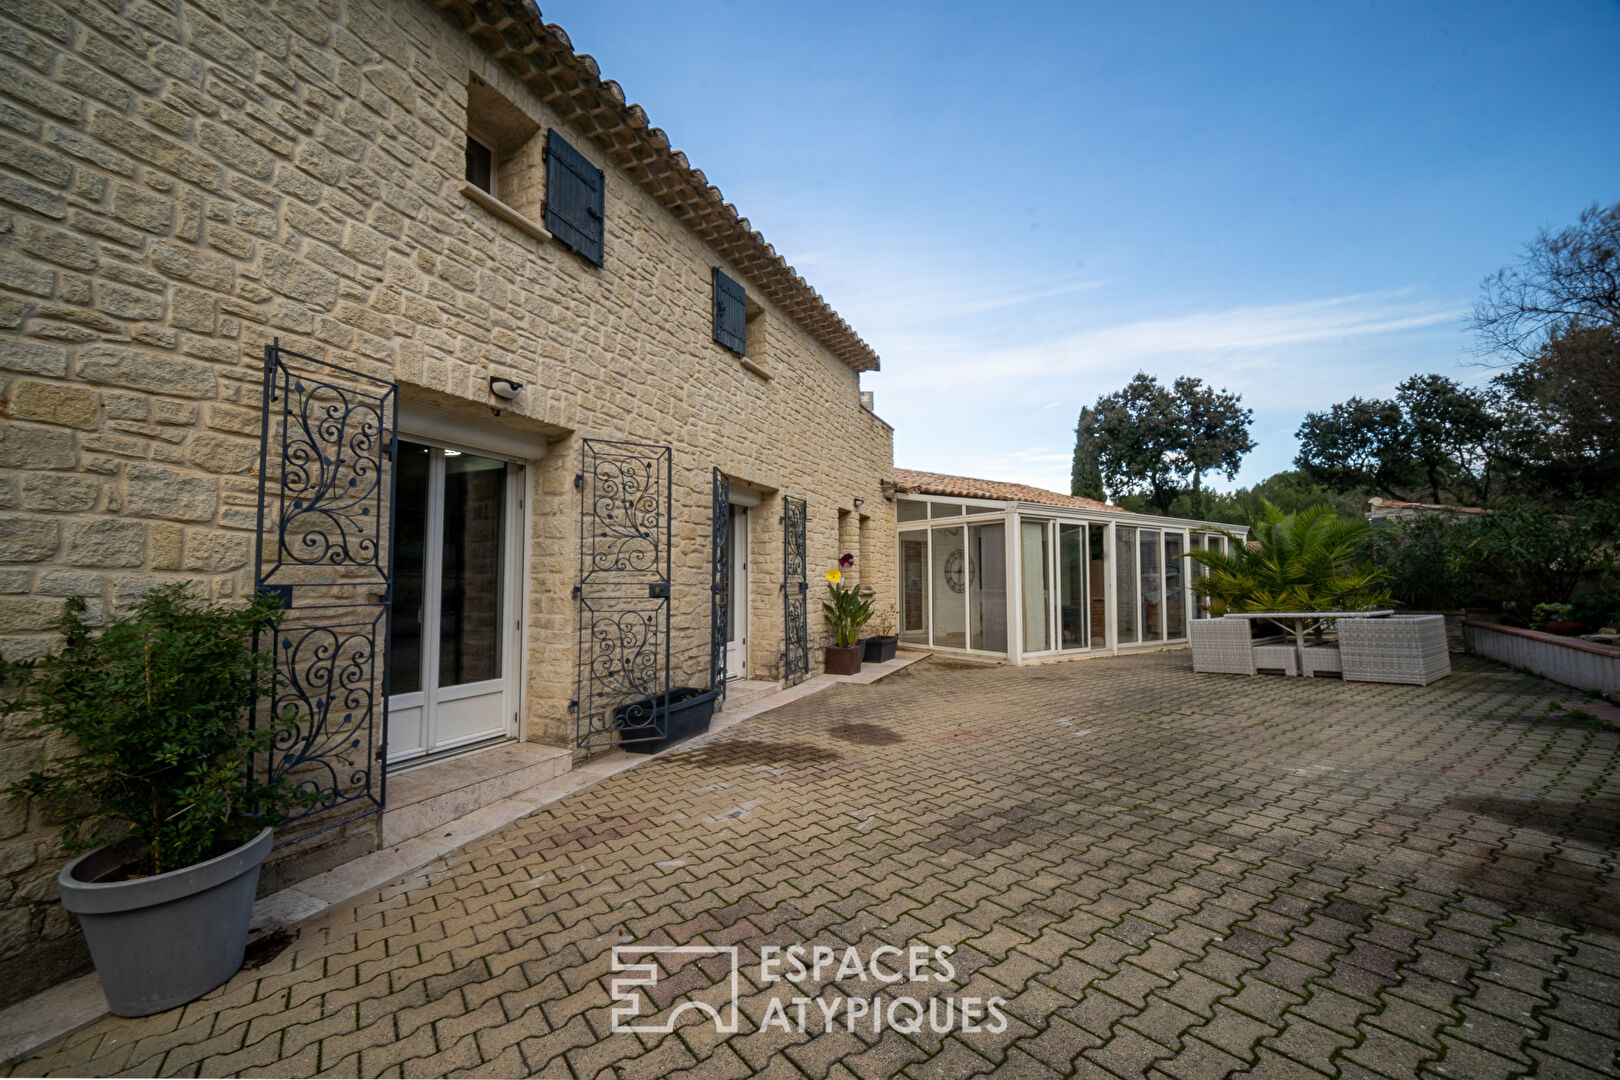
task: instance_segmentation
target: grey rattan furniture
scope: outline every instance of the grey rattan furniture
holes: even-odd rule
[[[1381,619],[1342,619],[1337,622],[1344,680],[1425,685],[1451,674],[1451,667],[1443,615],[1426,616],[1398,616]]]
[[[1341,673],[1342,669],[1341,651],[1337,645],[1324,644],[1304,647],[1300,652],[1303,674],[1314,675],[1322,673]]]
[[[1291,645],[1253,645],[1248,621],[1211,618],[1189,621],[1189,641],[1192,653],[1194,670],[1201,673],[1223,673],[1253,675],[1260,669],[1278,669],[1289,675],[1296,675],[1295,650]]]

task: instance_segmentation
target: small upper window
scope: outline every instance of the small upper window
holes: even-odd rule
[[[495,195],[495,154],[491,147],[469,134],[466,141],[466,165],[465,180],[487,193]]]
[[[559,241],[599,266],[604,265],[604,207],[605,178],[603,171],[595,166],[554,130],[548,130],[546,151],[547,179],[546,189],[545,226]]]
[[[960,504],[932,503],[930,517],[937,518],[961,516],[965,513],[966,507]]]

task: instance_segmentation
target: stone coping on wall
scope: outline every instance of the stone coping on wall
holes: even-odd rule
[[[1620,660],[1620,648],[1570,637],[1474,619],[1463,619],[1463,626],[1496,632]]]

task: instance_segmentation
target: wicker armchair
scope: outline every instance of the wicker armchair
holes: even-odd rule
[[[1426,685],[1450,674],[1451,669],[1444,616],[1433,615],[1343,619],[1337,622],[1344,680]]]
[[[1256,675],[1258,669],[1279,669],[1290,676],[1296,674],[1295,650],[1287,645],[1252,645],[1249,621],[1236,619],[1208,618],[1191,620],[1188,625],[1194,672]]]

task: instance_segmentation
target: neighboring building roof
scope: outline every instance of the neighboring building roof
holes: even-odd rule
[[[1368,500],[1368,517],[1375,520],[1380,518],[1444,513],[1481,514],[1490,512],[1484,508],[1455,505],[1420,503],[1385,499],[1380,497],[1373,497]]]
[[[1125,512],[1122,508],[1097,500],[1079,496],[1066,495],[1024,484],[993,481],[904,469],[894,469],[897,491],[925,494],[1004,501],[1017,501],[1081,509]]]
[[[611,161],[738,270],[844,364],[857,371],[879,370],[879,357],[807,282],[793,269],[680,151],[672,149],[666,133],[650,125],[642,106],[627,103],[618,83],[602,79],[597,63],[588,55],[575,53],[567,35],[558,25],[545,23],[531,0],[434,0],[437,6],[454,17],[472,38],[489,49],[491,54],[572,126],[585,133]]]

